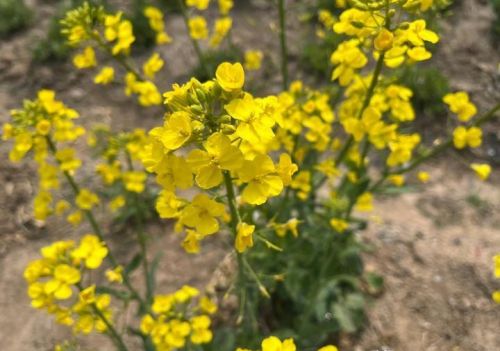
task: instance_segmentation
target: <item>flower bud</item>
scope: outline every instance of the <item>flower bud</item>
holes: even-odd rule
[[[377,36],[374,40],[374,44],[375,48],[379,51],[386,51],[392,48],[393,44],[394,35],[388,30],[384,28],[379,32]]]

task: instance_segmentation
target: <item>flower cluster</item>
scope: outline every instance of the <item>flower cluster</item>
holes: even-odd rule
[[[217,48],[228,35],[232,27],[232,18],[228,15],[233,5],[233,0],[218,0],[218,16],[213,25],[212,33],[210,36],[206,18],[198,14],[193,14],[189,16],[187,24],[188,24],[189,34],[192,39],[196,41],[208,39],[210,48]],[[190,8],[200,11],[204,11],[208,9],[209,5],[209,0],[186,0],[186,5]]]
[[[172,42],[172,38],[167,34],[165,30],[164,15],[161,10],[156,7],[152,6],[146,6],[143,12],[145,16],[148,20],[150,27],[156,34],[156,42],[158,45],[167,44]]]
[[[48,90],[42,90],[38,92],[37,99],[31,101],[25,100],[23,108],[11,111],[12,123],[6,123],[3,127],[3,139],[13,139],[14,143],[10,155],[10,159],[17,162],[24,158],[28,152],[33,152],[33,159],[37,162],[39,179],[39,192],[34,200],[34,207],[35,219],[44,220],[49,216],[53,214],[63,215],[70,207],[69,203],[64,199],[54,202],[52,191],[57,190],[60,185],[60,179],[63,174],[72,175],[81,167],[82,163],[78,157],[75,149],[69,145],[85,134],[85,130],[74,123],[74,119],[78,118],[78,113],[60,101],[56,100],[54,91]],[[77,204],[81,209],[91,207],[98,202],[94,194],[90,200],[87,191],[83,190],[81,200]],[[82,217],[77,214],[70,218],[76,221],[77,217]]]
[[[261,344],[261,351],[296,351],[296,346],[292,338],[286,339],[282,341],[277,336],[271,336],[264,339]],[[320,348],[316,351],[338,351],[337,347],[332,345],[328,345]],[[250,349],[242,348],[237,348],[236,351],[251,351]]]
[[[98,126],[92,130],[88,143],[99,157],[99,161],[95,168],[96,173],[100,178],[104,187],[113,188],[113,196],[108,204],[109,209],[114,212],[122,208],[128,204],[136,194],[144,193],[146,186],[146,182],[148,174],[140,167],[139,156],[143,147],[147,141],[145,130],[137,128],[130,132],[112,133],[107,126]]]
[[[176,230],[180,231],[187,227],[187,234],[184,246],[188,252],[198,252],[198,242],[208,235],[216,233],[219,229],[219,222],[227,217],[224,204],[209,194],[213,194],[224,182],[226,186],[235,182],[241,189],[241,203],[251,205],[260,205],[281,193],[285,185],[290,183],[292,174],[297,170],[297,166],[292,163],[289,154],[281,154],[277,163],[272,158],[270,152],[276,148],[274,127],[280,118],[278,101],[277,97],[255,98],[243,90],[245,72],[240,64],[223,63],[217,69],[215,80],[202,83],[194,79],[181,86],[174,85],[173,90],[164,94],[166,105],[170,111],[165,115],[164,125],[153,129],[149,132],[150,140],[142,155],[143,164],[147,170],[156,174],[156,179],[163,189],[157,201],[157,210],[162,218],[176,218]],[[177,196],[178,190],[185,190],[195,186],[208,192],[195,195],[191,201]]]
[[[158,351],[166,351],[183,348],[187,343],[198,345],[209,343],[212,339],[212,331],[210,330],[211,320],[209,316],[217,311],[217,306],[206,296],[200,298],[196,306],[192,306],[194,300],[199,294],[198,290],[190,286],[184,286],[179,290],[169,295],[155,295],[152,307],[153,314],[147,314],[142,319],[140,329],[143,334],[151,337],[153,343]]]
[[[448,106],[451,112],[456,115],[457,120],[460,125],[455,128],[453,132],[453,144],[456,149],[477,148],[481,146],[483,133],[480,127],[471,125],[473,119],[477,112],[476,106],[470,101],[467,93],[460,91],[461,92],[451,93],[446,95],[443,100]],[[477,175],[481,180],[486,180],[489,176],[491,172],[491,166],[488,164],[471,163],[470,167]]]
[[[50,314],[55,316],[56,322],[73,327],[74,332],[87,334],[95,330],[99,332],[106,332],[110,323],[112,323],[112,312],[110,308],[110,295],[97,293],[94,285],[84,288],[82,281],[86,272],[99,268],[108,253],[108,249],[96,235],[86,234],[77,245],[74,241],[59,241],[41,249],[42,258],[32,261],[25,270],[24,276],[28,284],[28,294],[31,299],[31,303],[34,308],[46,310]]]
[[[143,106],[161,105],[161,95],[153,80],[156,73],[165,65],[159,54],[155,53],[143,64],[142,72],[134,67],[127,59],[135,39],[131,22],[123,17],[123,12],[111,13],[106,13],[102,7],[91,5],[86,2],[81,6],[68,12],[62,22],[63,32],[72,46],[82,47],[81,52],[76,54],[73,59],[74,65],[79,69],[90,69],[98,66],[95,49],[98,49],[111,56],[116,58],[125,71],[123,78],[126,96],[134,94],[138,96],[138,102]],[[148,19],[151,27],[156,33],[156,41],[162,43],[169,43],[171,39],[164,30],[163,15],[159,9],[149,6],[144,9],[145,15]],[[115,80],[115,69],[110,66],[104,66],[94,77],[95,84],[109,84]]]

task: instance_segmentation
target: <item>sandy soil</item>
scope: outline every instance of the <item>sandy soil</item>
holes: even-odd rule
[[[376,213],[379,217],[362,237],[376,249],[366,256],[367,268],[383,274],[386,282],[384,293],[373,301],[366,330],[356,337],[345,337],[341,350],[443,350],[494,351],[500,344],[500,309],[491,302],[489,293],[500,286],[492,277],[491,257],[500,250],[500,177],[496,173],[488,183],[480,183],[456,158],[444,157],[429,166],[432,180],[426,188],[396,197],[385,197],[378,200]],[[27,262],[36,256],[39,248],[57,239],[76,237],[89,229],[83,228],[76,233],[67,225],[51,221],[42,225],[31,220],[31,200],[35,191],[36,181],[32,164],[13,165],[6,161],[8,145],[0,144],[0,217],[0,349],[11,351],[51,350],[56,342],[70,337],[70,333],[42,313],[30,308],[22,273]],[[89,74],[76,72],[66,63],[44,66],[31,65],[30,48],[37,37],[43,36],[49,15],[55,10],[47,2],[33,0],[29,3],[37,6],[36,26],[1,43],[0,60],[0,124],[8,120],[8,109],[16,107],[23,98],[33,96],[37,89],[44,87],[56,89],[67,104],[79,110],[84,117],[81,121],[88,126],[97,121],[109,123],[115,128],[149,127],[158,122],[162,112],[151,108],[147,114],[124,96],[119,86],[109,89],[93,86]],[[483,0],[463,0],[453,16],[443,21],[443,41],[435,60],[449,77],[453,89],[468,89],[483,109],[500,99],[498,63],[500,55],[489,44],[488,35],[492,12]],[[149,228],[154,246],[165,253],[158,275],[158,291],[170,291],[186,282],[201,287],[210,280],[211,274],[226,252],[220,241],[209,242],[202,255],[188,257],[179,247],[179,238],[173,234],[167,224],[152,223]],[[277,18],[265,1],[255,1],[254,6],[246,5],[235,12],[235,43],[267,52],[276,45],[276,38]],[[173,81],[184,81],[195,61],[191,47],[179,39],[162,51],[168,65],[162,74],[161,87],[168,88]],[[298,17],[291,16],[289,30],[291,46],[292,75],[301,76],[294,61],[300,48],[295,39],[300,37]],[[280,81],[277,74],[277,57],[268,57],[269,68],[264,74],[266,84],[260,88],[267,92],[277,91]],[[127,244],[132,240],[126,232],[113,234],[110,242],[123,259],[133,255]],[[108,350],[107,342],[98,337],[82,339],[82,350]],[[185,31],[181,19],[175,16],[168,16],[167,27],[170,33]],[[498,139],[488,146],[494,151],[499,149]]]

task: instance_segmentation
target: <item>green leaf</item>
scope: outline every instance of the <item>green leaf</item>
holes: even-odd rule
[[[149,277],[148,281],[152,284],[149,288],[151,292],[153,292],[155,288],[155,282],[156,274],[159,264],[160,261],[163,255],[163,251],[159,251],[155,256],[152,262],[151,263],[150,269],[148,273]]]
[[[132,259],[125,267],[124,270],[124,274],[128,275],[138,268],[141,262],[142,262],[142,258],[143,258],[141,253],[137,253]]]
[[[228,327],[224,327],[215,330],[213,339],[211,343],[202,345],[205,351],[228,351],[235,350],[236,346],[242,346],[240,345],[236,345],[236,333],[234,329]]]
[[[365,274],[365,280],[368,285],[369,292],[373,294],[377,294],[380,293],[383,288],[384,282],[384,281],[383,277],[375,273],[370,272]]]

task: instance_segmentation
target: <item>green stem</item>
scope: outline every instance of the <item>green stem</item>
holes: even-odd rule
[[[208,77],[210,77],[211,73],[209,71],[207,66],[201,49],[199,44],[197,40],[191,37],[190,33],[189,24],[189,19],[186,8],[184,2],[184,0],[178,0],[179,7],[190,39],[192,43],[194,49],[198,57],[200,65],[207,76]]]
[[[238,275],[236,282],[239,292],[239,310],[240,312],[238,318],[237,323],[244,321],[244,314],[247,309],[250,315],[250,321],[252,332],[257,332],[257,327],[256,320],[250,299],[247,293],[246,284],[248,279],[246,271],[248,271],[257,284],[261,293],[265,296],[269,297],[269,294],[255,272],[247,261],[242,253],[236,252],[238,265]],[[237,234],[237,226],[241,221],[241,217],[238,210],[233,184],[230,173],[226,170],[224,173],[224,180],[226,189],[226,193],[231,215],[231,227],[235,241]]]
[[[364,112],[368,106],[370,102],[382,71],[385,56],[385,52],[382,52],[379,57],[377,61],[376,65],[370,84],[366,93],[362,106],[357,115],[357,119],[361,119]],[[338,167],[344,160],[350,148],[354,142],[354,138],[351,134],[335,159],[335,165]],[[320,187],[326,180],[328,176],[323,176],[318,182],[315,186],[315,188]],[[347,178],[344,176],[341,182],[340,188],[345,184]]]
[[[93,311],[106,326],[108,331],[109,331],[108,335],[109,335],[111,339],[113,339],[116,346],[119,351],[128,351],[128,349],[123,340],[121,336],[116,330],[111,323],[102,312],[96,305],[95,303],[91,303],[90,305]],[[84,289],[80,283],[76,285],[80,291],[83,291]]]
[[[97,237],[103,242],[105,242],[104,237],[102,231],[95,218],[93,214],[92,210],[86,210],[82,212],[84,212],[85,216]],[[147,306],[132,285],[127,274],[123,272],[123,282],[130,292],[132,297],[138,301],[141,307],[144,311],[148,310]],[[67,171],[63,171],[63,174],[67,180],[71,187],[75,196],[79,196],[80,188],[71,174]],[[56,146],[50,137],[46,135],[46,139],[50,152],[55,156],[57,150]],[[112,267],[116,267],[119,265],[117,261],[109,248],[108,249],[108,254],[105,258],[111,263]]]
[[[141,251],[144,279],[146,287],[146,300],[148,304],[152,302],[154,291],[154,283],[153,278],[150,274],[149,266],[149,262],[147,256],[147,236],[144,230],[144,219],[142,213],[142,209],[139,197],[137,193],[133,192],[132,195],[135,207],[136,232],[137,240],[139,243]],[[129,170],[134,172],[134,167],[130,153],[126,151],[126,158]]]
[[[140,73],[140,71],[133,67],[124,56],[117,55],[113,55],[111,47],[105,43],[99,35],[94,35],[92,36],[99,46],[104,51],[115,60],[128,72],[129,72],[133,73],[136,77],[138,79],[142,81],[146,81],[145,77]]]
[[[278,0],[279,16],[279,27],[280,25],[279,32],[280,37],[281,59],[281,64],[282,82],[283,90],[287,90],[289,82],[288,67],[288,55],[286,35],[286,19],[285,4],[285,0]]]
[[[237,232],[237,225],[241,222],[241,218],[238,210],[236,202],[236,198],[232,181],[231,177],[229,172],[225,171],[224,174],[224,179],[226,190],[226,194],[231,215],[231,227],[235,236],[236,236]]]

